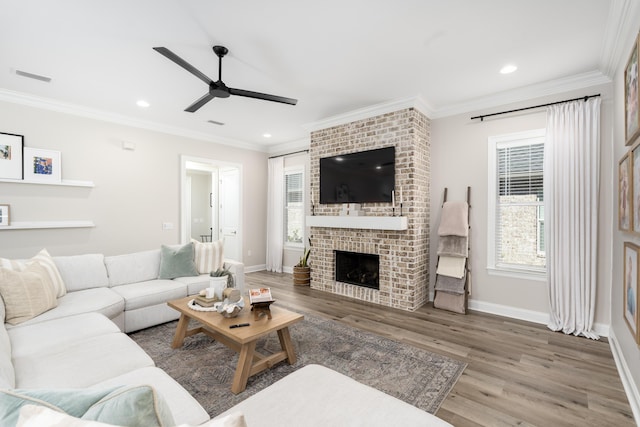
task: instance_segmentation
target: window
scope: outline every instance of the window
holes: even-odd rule
[[[304,171],[298,168],[285,170],[285,198],[284,227],[285,233],[284,240],[285,244],[296,245],[302,245],[303,241],[304,211],[303,188],[304,188],[303,181]]]
[[[544,273],[546,268],[544,233],[544,195],[543,188],[544,130],[532,131],[489,138],[489,194],[488,255],[489,269],[531,273]]]

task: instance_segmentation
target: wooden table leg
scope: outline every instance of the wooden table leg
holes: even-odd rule
[[[252,366],[256,344],[256,340],[248,343],[243,344],[240,351],[238,362],[231,389],[231,390],[235,395],[245,390]]]
[[[288,363],[292,365],[296,363],[297,359],[292,341],[289,332],[288,327],[285,327],[277,331],[279,339],[282,349],[286,352],[287,356]]]
[[[185,314],[181,314],[178,323],[174,337],[171,347],[175,349],[181,347],[183,343],[187,330],[189,323],[189,318]]]

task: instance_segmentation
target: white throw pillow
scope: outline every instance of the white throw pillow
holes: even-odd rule
[[[23,271],[30,263],[39,262],[46,271],[56,291],[56,298],[63,297],[66,293],[66,287],[57,267],[53,259],[46,249],[42,249],[39,253],[29,260],[12,260],[4,258],[0,258],[0,267],[1,267],[16,271]]]
[[[205,242],[207,243],[200,242],[192,238],[191,241],[195,247],[195,261],[197,270],[201,274],[208,274],[223,267],[223,240],[219,240],[214,242]]]
[[[10,324],[15,325],[28,320],[57,306],[56,291],[45,268],[38,262],[32,262],[22,271],[17,271],[4,268],[0,268],[0,293],[5,305],[5,321]]]
[[[20,410],[20,415],[16,427],[118,427],[111,424],[107,424],[95,421],[89,421],[80,419],[48,408],[43,406],[31,405],[24,405]],[[199,427],[247,427],[243,414],[238,412],[226,416],[203,424]],[[183,424],[177,427],[191,427]]]

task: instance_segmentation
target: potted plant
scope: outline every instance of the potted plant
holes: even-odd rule
[[[214,288],[216,297],[220,300],[222,300],[222,294],[225,288],[233,288],[235,284],[234,278],[228,267],[225,267],[223,264],[223,267],[211,272],[210,275],[210,288]]]
[[[299,262],[293,267],[293,281],[294,285],[310,285],[310,268],[308,264],[308,260],[310,253],[310,248],[305,248],[303,254],[300,258]]]

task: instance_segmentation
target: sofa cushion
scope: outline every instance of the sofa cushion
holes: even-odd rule
[[[95,389],[65,389],[0,391],[0,425],[12,427],[20,414],[25,416],[24,406],[38,406],[84,420],[91,420],[121,426],[171,426],[175,423],[168,407],[163,398],[151,387],[147,385],[136,385],[103,390]],[[41,417],[39,425],[52,425]]]
[[[45,268],[38,262],[33,262],[28,264],[24,270],[18,271],[5,268],[0,268],[0,294],[4,302],[6,314],[5,315],[5,321],[10,324],[15,325],[30,319],[56,306],[57,304],[56,291]]]
[[[159,275],[160,263],[160,249],[145,251],[122,255],[105,257],[105,264],[108,274],[110,286],[114,286],[157,279]]]
[[[192,238],[191,241],[194,245],[195,253],[195,261],[197,270],[201,274],[208,274],[223,267],[223,254],[224,244],[223,240],[218,240],[214,242],[205,242],[207,243],[200,242]]]
[[[195,252],[193,243],[189,243],[178,248],[164,245],[161,246],[161,252],[160,269],[158,279],[171,279],[184,276],[197,276],[198,272],[194,260],[194,256]]]
[[[170,280],[159,280],[153,280],[123,285],[112,288],[112,291],[120,295],[125,300],[125,311],[133,310],[153,305],[163,304],[170,300],[175,299],[182,298],[187,296],[187,286],[181,282]]]
[[[54,261],[46,249],[42,249],[39,253],[29,260],[13,260],[2,258],[0,258],[0,267],[7,268],[12,270],[21,271],[25,269],[27,265],[33,262],[39,262],[46,270],[52,283],[56,290],[56,296],[59,297],[66,295],[66,286]]]
[[[108,279],[106,269],[104,263],[104,256],[101,254],[82,254],[84,255],[64,256],[54,257],[54,260],[69,292],[93,288],[108,286]]]
[[[153,360],[129,337],[123,333],[101,335],[85,339],[79,342],[69,344],[63,348],[56,348],[38,353],[14,358],[14,367],[16,375],[16,388],[76,388],[87,387],[118,375],[143,367],[154,366]]]
[[[15,327],[21,327],[55,319],[71,316],[84,313],[96,312],[104,315],[110,319],[114,319],[124,311],[124,299],[118,294],[109,288],[103,287],[82,290],[67,293],[64,297],[58,299],[58,304],[55,308],[44,313]]]
[[[211,418],[196,399],[190,394],[175,380],[160,368],[154,367],[143,367],[118,376],[115,376],[92,386],[99,389],[104,388],[115,387],[124,384],[132,385],[147,384],[154,388],[164,399],[170,409],[176,424],[200,425]]]
[[[89,338],[107,334],[120,333],[120,329],[104,315],[97,313],[85,313],[18,327],[12,328],[6,333],[10,339],[13,352],[13,357],[17,358],[32,354],[39,354],[57,349],[62,349],[71,344],[81,342]]]

